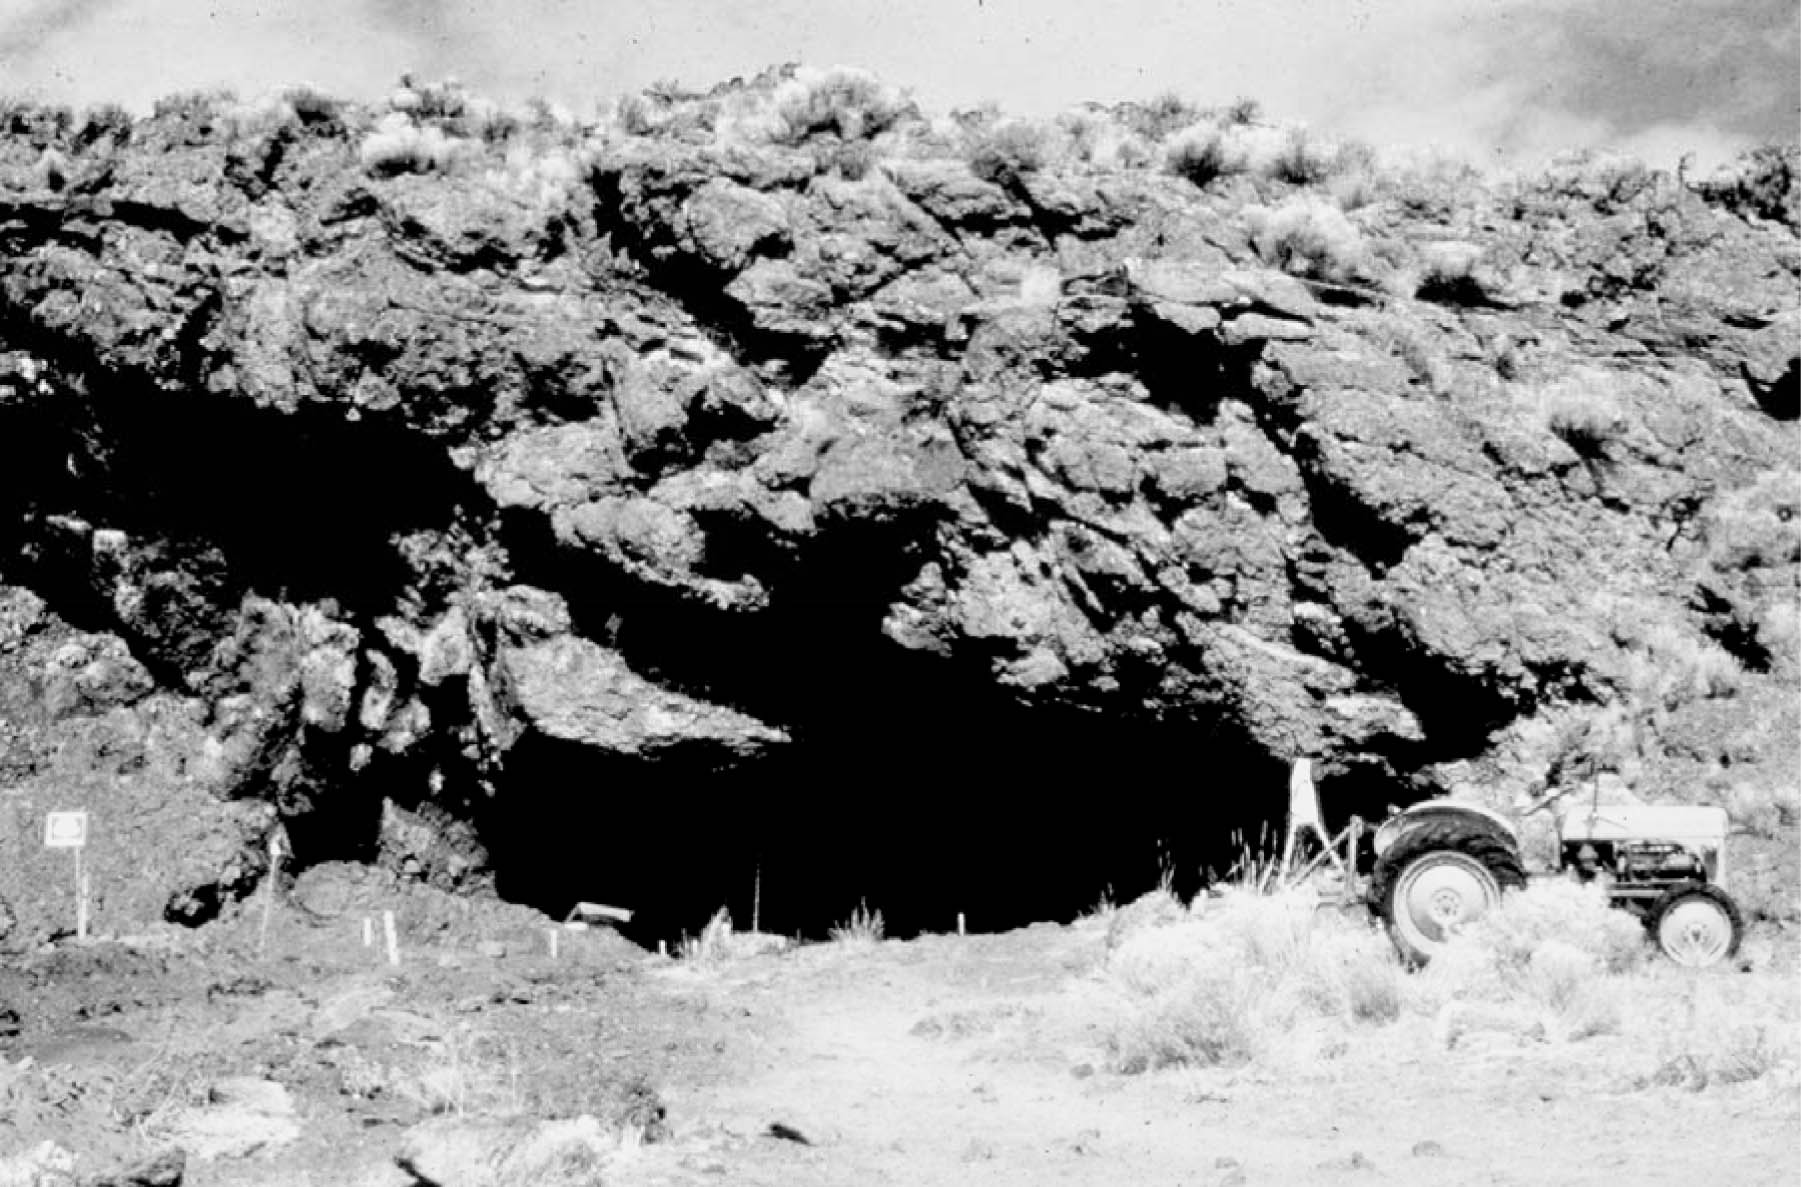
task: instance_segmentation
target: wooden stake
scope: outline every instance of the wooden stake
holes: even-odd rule
[[[362,922],[363,941],[364,947],[369,947],[373,946],[374,940],[374,935],[373,918],[365,916]]]
[[[76,846],[73,850],[77,902],[76,909],[78,939],[86,941],[88,934],[89,902],[88,898],[89,884],[87,875],[83,868],[81,846]]]
[[[388,963],[397,966],[400,962],[396,928],[393,911],[383,911],[383,926],[386,944]]]
[[[761,886],[761,869],[759,860],[755,869],[753,893],[753,921],[752,934],[760,934],[760,908]]]
[[[957,916],[957,928],[959,936],[965,936],[965,917],[963,913],[959,912]]]
[[[554,928],[547,929],[548,946],[550,958],[554,960],[558,959],[559,953],[559,936],[558,929]]]
[[[263,906],[259,931],[259,959],[266,955],[267,941],[282,851],[279,835],[272,833],[269,839],[269,866],[266,874],[263,901]]]

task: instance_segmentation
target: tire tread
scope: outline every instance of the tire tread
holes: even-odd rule
[[[1398,938],[1395,926],[1393,895],[1402,872],[1416,859],[1430,852],[1450,850],[1475,859],[1487,869],[1503,893],[1526,886],[1526,874],[1518,850],[1508,835],[1491,822],[1467,817],[1440,817],[1425,819],[1402,835],[1377,861],[1372,871],[1368,898],[1372,909],[1384,922],[1408,958],[1424,964],[1425,954],[1407,952]]]
[[[1696,882],[1672,887],[1655,900],[1645,917],[1645,924],[1653,944],[1662,952],[1659,932],[1664,915],[1682,899],[1690,897],[1703,897],[1720,906],[1728,919],[1731,929],[1731,941],[1721,961],[1730,960],[1737,955],[1743,939],[1745,926],[1742,914],[1735,900],[1722,888],[1711,883]]]

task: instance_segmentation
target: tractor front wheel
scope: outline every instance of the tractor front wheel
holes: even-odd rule
[[[1745,927],[1735,902],[1718,886],[1697,884],[1676,887],[1664,893],[1653,906],[1647,918],[1647,924],[1660,950],[1676,964],[1693,968],[1707,968],[1729,958],[1738,951]]]
[[[1424,965],[1462,925],[1480,917],[1499,903],[1503,890],[1524,887],[1525,877],[1517,850],[1500,831],[1456,819],[1425,821],[1402,835],[1382,856],[1371,875],[1371,901],[1404,958],[1415,965]]]

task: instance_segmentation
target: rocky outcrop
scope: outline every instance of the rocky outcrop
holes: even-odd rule
[[[903,120],[876,141],[772,142],[744,129],[769,96],[754,88],[664,101],[658,129],[478,125],[453,94],[401,105],[453,158],[379,156],[371,112],[175,103],[135,127],[12,113],[0,159],[0,619],[0,773],[15,817],[0,883],[10,944],[48,935],[59,912],[22,894],[43,863],[29,820],[52,801],[90,804],[107,819],[95,850],[145,871],[102,919],[197,914],[253,883],[266,830],[287,827],[303,860],[385,854],[380,819],[488,820],[505,806],[510,753],[533,737],[632,762],[747,764],[807,743],[813,707],[859,689],[804,689],[847,656],[905,651],[929,658],[926,697],[988,696],[1220,737],[1273,762],[1307,754],[1357,808],[1473,780],[1500,801],[1598,765],[1621,769],[1646,795],[1727,800],[1753,832],[1794,825],[1797,655],[1797,340],[1801,247],[1796,231],[1654,177],[1636,189],[1567,173],[1436,203],[1396,185],[1349,212],[1362,271],[1321,267],[1272,229],[1300,189],[1275,180],[1205,188],[1158,169],[1036,164],[978,178],[940,131]],[[480,882],[480,841],[472,839],[430,876]],[[143,863],[180,835],[174,863]]]

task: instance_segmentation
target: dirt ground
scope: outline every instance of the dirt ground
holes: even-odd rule
[[[203,930],[59,947],[0,968],[0,1183],[311,1187],[526,1182],[624,1185],[1155,1184],[1790,1184],[1801,1180],[1801,1088],[1791,1059],[1726,1078],[1685,1055],[1698,1017],[1760,1022],[1790,1051],[1801,1017],[1793,943],[1759,936],[1761,968],[1697,974],[1655,965],[1635,978],[1642,1001],[1621,1031],[1572,1043],[1501,1031],[1448,1037],[1440,1020],[1407,1016],[1388,1024],[1299,1027],[1266,1056],[1235,1068],[1179,1068],[1127,1076],[1109,1068],[1099,969],[1109,949],[1106,918],[997,935],[822,944],[700,961],[659,958],[607,932],[561,933],[552,960],[546,922],[526,911],[409,891],[348,868],[315,872],[263,921],[259,903]],[[440,1151],[552,1119],[586,1116],[604,1151],[583,1170],[507,1177],[497,1155],[445,1160]],[[402,963],[386,963],[380,911],[395,911]]]

